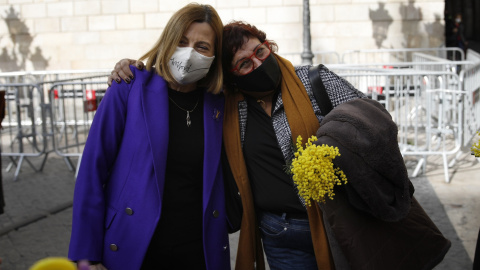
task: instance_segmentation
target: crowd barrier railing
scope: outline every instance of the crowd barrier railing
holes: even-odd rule
[[[13,83],[50,83],[60,81],[81,79],[82,78],[88,78],[97,75],[102,75],[109,74],[110,70],[102,69],[95,70],[65,70],[43,71],[32,71],[4,72],[0,73],[0,84]]]
[[[8,172],[15,166],[14,180],[18,179],[21,168],[25,161],[36,171],[42,171],[49,153],[54,152],[62,153],[69,169],[74,170],[75,168],[70,161],[69,156],[65,154],[65,146],[58,142],[59,132],[63,131],[58,128],[58,122],[53,122],[52,117],[59,117],[53,113],[59,113],[58,107],[52,109],[52,105],[58,106],[58,102],[51,103],[51,99],[46,100],[50,95],[50,89],[61,84],[83,83],[85,85],[94,81],[101,81],[103,85],[97,89],[106,89],[108,72],[104,70],[90,70],[86,71],[60,71],[14,72],[0,73],[0,91],[5,91],[5,117],[2,123],[3,127],[0,138],[2,150],[1,156],[9,157],[10,161],[7,167]],[[41,164],[37,169],[28,158],[41,157]],[[76,127],[74,134],[70,134],[76,141],[75,136],[82,136],[81,128]],[[70,122],[64,121],[65,129],[71,130]],[[66,88],[61,86],[60,95],[64,98],[68,95],[61,90]],[[97,98],[102,96],[102,90],[95,93]],[[91,122],[91,118],[84,124],[88,126]],[[77,148],[77,155],[82,151]],[[67,135],[66,131],[59,136]],[[86,93],[92,93],[88,88]],[[71,105],[65,103],[65,107]],[[67,112],[66,117],[70,117]],[[72,121],[76,119],[66,119]]]
[[[394,62],[374,63],[352,64],[331,64],[326,66],[333,71],[348,71],[348,73],[370,73],[374,72],[383,73],[391,73],[408,70],[423,71],[445,71],[459,74],[459,71],[467,68],[476,62],[466,60],[462,61],[451,61],[446,59],[434,58],[427,56],[422,58],[422,54],[415,54],[414,62]]]
[[[346,64],[355,64],[378,63],[388,63],[409,62],[413,62],[413,54],[418,53],[422,53],[427,54],[441,58],[456,61],[461,61],[465,60],[465,53],[460,49],[456,47],[440,47],[436,48],[411,48],[393,49],[349,50],[344,52],[341,57],[341,63]]]
[[[469,144],[474,137],[476,133],[480,130],[480,61],[473,65],[467,68],[460,73],[460,79],[464,89],[466,93],[465,99],[464,118],[464,136],[463,140],[465,148],[469,148]]]
[[[416,70],[437,71],[448,71],[452,72],[457,73],[457,65],[462,65],[466,64],[462,61],[458,62],[459,61],[449,61],[443,58],[438,57],[423,53],[415,53],[412,55],[412,59],[415,64],[412,64],[412,68]]]
[[[334,51],[313,51],[312,54],[313,57],[311,62],[321,64],[319,63],[326,64],[339,64],[341,63],[340,54]],[[293,52],[291,53],[280,53],[281,56],[289,60],[294,65],[301,65],[302,63],[302,53],[298,52]]]
[[[9,171],[15,166],[14,180],[17,180],[20,171],[25,160],[35,171],[42,171],[48,154],[48,135],[46,131],[46,117],[45,112],[48,106],[45,101],[41,85],[37,84],[14,83],[12,84],[0,84],[0,90],[5,92],[5,117],[2,123],[2,128],[0,138],[2,149],[1,155],[9,157],[10,161],[5,170]],[[40,167],[36,168],[29,159],[29,157],[43,157]]]
[[[480,53],[477,52],[473,50],[469,49],[467,49],[467,53],[466,58],[467,61],[471,61],[475,63],[475,64],[480,62]]]
[[[70,170],[76,170],[75,177],[76,177],[81,160],[84,146],[97,108],[106,91],[107,87],[106,80],[88,81],[83,80],[75,82],[62,82],[53,84],[50,88],[49,93],[49,99],[52,109],[51,122],[52,142],[54,150],[58,155],[64,158]],[[78,158],[76,167],[71,160],[72,156]]]
[[[345,79],[358,89],[383,104],[398,127],[398,142],[402,155],[417,157],[417,163],[411,176],[417,176],[421,170],[425,171],[426,160],[428,156],[437,155],[443,156],[445,180],[450,181],[448,169],[449,165],[447,161],[451,155],[455,155],[460,151],[463,137],[463,109],[465,101],[465,91],[460,90],[459,75],[451,72],[437,72],[406,70],[398,70],[379,73],[374,72],[366,73],[346,73],[338,72],[337,74]]]
[[[467,51],[467,60],[452,61],[441,56],[458,51],[454,48],[436,48],[430,53],[428,49],[376,50],[371,51],[389,54],[398,53],[392,61],[345,64],[341,63],[327,64],[328,68],[347,80],[358,89],[384,105],[398,126],[398,142],[404,157],[417,157],[413,177],[426,170],[426,160],[428,156],[439,155],[444,161],[445,181],[450,182],[448,168],[452,165],[456,157],[447,162],[452,155],[457,155],[466,148],[480,127],[480,55]],[[0,73],[0,90],[6,90],[7,114],[2,132],[2,156],[9,156],[12,162],[8,167],[17,166],[15,181],[23,161],[33,166],[28,157],[39,157],[43,158],[40,168],[35,170],[41,170],[49,153],[53,152],[64,158],[69,169],[78,171],[84,146],[96,109],[106,90],[107,70],[98,71],[5,73]],[[453,66],[461,66],[461,73],[454,72]],[[401,62],[402,58],[407,59],[412,56],[413,62]],[[74,157],[78,158],[76,166],[70,159]],[[49,97],[46,102],[44,96]]]

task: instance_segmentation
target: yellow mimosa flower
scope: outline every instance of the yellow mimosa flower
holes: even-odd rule
[[[478,141],[472,145],[471,149],[472,153],[475,157],[480,157],[480,138],[479,141]],[[476,132],[478,133],[476,134],[480,136],[480,132]]]
[[[290,170],[293,175],[293,180],[297,187],[300,196],[306,201],[307,205],[311,206],[311,200],[318,202],[325,202],[325,196],[332,199],[335,194],[333,191],[335,185],[347,184],[347,178],[343,171],[338,168],[334,167],[332,160],[336,157],[340,155],[338,148],[325,145],[316,145],[312,143],[317,140],[316,135],[309,138],[304,148],[302,144],[302,137],[298,135],[296,143],[297,149],[295,153]]]

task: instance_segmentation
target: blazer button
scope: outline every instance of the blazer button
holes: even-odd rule
[[[219,215],[219,212],[216,210],[213,211],[213,215],[216,219]]]
[[[129,215],[133,215],[133,210],[131,208],[127,207],[125,210],[126,214]]]
[[[118,249],[117,245],[115,244],[110,244],[110,249],[113,251],[117,251]]]

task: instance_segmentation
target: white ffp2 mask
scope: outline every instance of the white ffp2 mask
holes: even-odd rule
[[[175,79],[179,84],[184,85],[192,83],[197,81],[201,79],[206,76],[213,61],[216,56],[208,57],[203,55],[197,52],[191,47],[177,47],[169,62],[169,67],[172,74]]]

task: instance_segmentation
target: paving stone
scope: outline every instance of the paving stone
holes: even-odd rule
[[[67,168],[63,159],[52,155],[48,159],[42,172],[36,172],[28,166],[23,167],[17,181],[13,181],[13,172],[5,172],[5,168],[8,164],[8,159],[2,158],[3,180],[6,203],[5,214],[0,215],[0,256],[3,260],[0,270],[25,270],[38,260],[50,256],[67,256],[71,225],[73,189],[75,184],[74,173]],[[476,198],[480,192],[480,163],[463,162],[459,164],[453,176],[450,184],[444,183],[442,166],[437,164],[429,165],[426,174],[411,179],[416,189],[415,196],[427,213],[446,237],[452,242],[452,246],[445,258],[434,270],[460,270],[472,268],[472,256],[478,231],[480,218],[475,210],[472,215],[472,210],[480,208],[480,200]],[[238,233],[230,235],[231,247],[231,262],[234,267],[238,240]],[[33,165],[39,165],[39,160],[32,160]],[[471,236],[473,230],[475,236]]]

